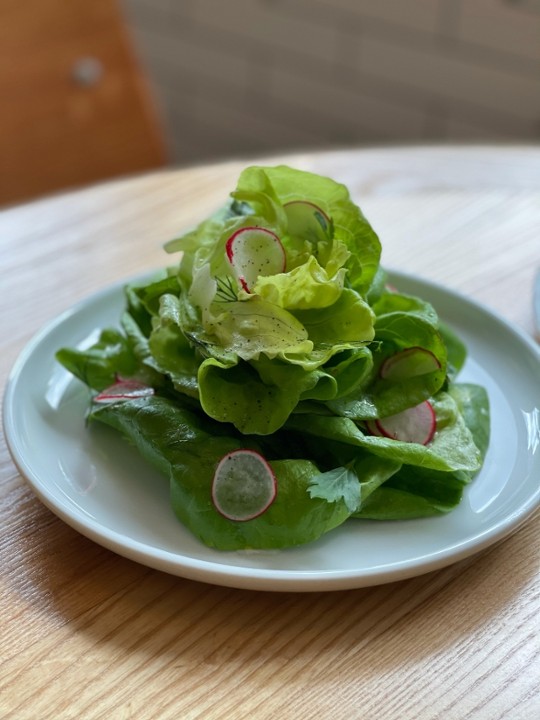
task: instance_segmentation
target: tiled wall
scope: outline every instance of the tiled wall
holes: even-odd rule
[[[138,48],[149,75],[169,133],[173,162],[184,164],[202,160],[307,148],[425,141],[540,140],[540,0],[122,0]]]

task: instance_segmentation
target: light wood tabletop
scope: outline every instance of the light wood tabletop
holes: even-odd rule
[[[39,501],[17,470],[2,437],[0,461],[1,522],[0,717],[29,720],[94,719],[317,719],[528,720],[540,717],[539,565],[540,519],[537,513],[506,539],[473,556],[433,572],[377,586],[327,592],[277,593],[221,587],[163,573],[119,556],[73,530]],[[494,310],[531,337],[533,333],[532,292],[534,274],[540,265],[540,147],[470,147],[389,148],[304,154],[270,159],[330,176],[345,183],[382,239],[384,266],[404,270],[460,292]],[[161,246],[221,205],[247,162],[237,161],[129,178],[11,208],[0,213],[1,292],[0,378],[4,387],[12,364],[31,337],[57,315],[95,291],[170,262]]]

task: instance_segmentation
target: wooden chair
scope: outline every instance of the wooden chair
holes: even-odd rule
[[[163,135],[145,81],[137,64],[121,12],[115,0],[3,0],[0,9],[0,204],[22,201],[44,194],[157,167],[164,164],[166,157]]]

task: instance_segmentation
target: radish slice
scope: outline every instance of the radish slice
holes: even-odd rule
[[[285,251],[279,238],[272,231],[259,227],[246,227],[237,231],[227,240],[226,247],[227,257],[236,275],[244,290],[249,293],[259,276],[268,276],[280,273],[285,271],[286,259]]]
[[[404,442],[415,443],[426,445],[432,440],[436,430],[436,417],[432,406],[427,400],[418,405],[407,409],[397,414],[376,420],[375,423],[381,434],[385,437]]]
[[[277,493],[277,485],[275,475],[266,460],[257,452],[246,449],[239,449],[224,456],[218,464],[214,475],[212,487],[212,501],[217,511],[227,519],[235,521],[245,521],[253,519],[265,512],[273,502]]]
[[[400,380],[433,372],[441,368],[440,362],[432,352],[424,348],[415,346],[396,353],[385,360],[382,364],[380,370],[380,376],[385,379],[392,380]]]
[[[154,393],[154,389],[136,380],[127,379],[125,380],[119,380],[111,386],[104,390],[94,397],[94,402],[99,403],[110,403],[120,401],[152,396]]]
[[[384,437],[383,433],[380,431],[375,420],[369,420],[365,422],[365,424],[366,428],[370,434],[371,435],[373,436]]]
[[[308,201],[299,200],[289,202],[284,205],[289,227],[289,232],[293,235],[303,235],[312,231],[319,232],[323,231],[326,235],[331,224],[331,220],[325,212],[320,207],[313,203]]]

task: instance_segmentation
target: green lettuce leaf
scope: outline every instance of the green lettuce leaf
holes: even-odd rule
[[[375,317],[371,308],[358,294],[349,289],[344,289],[337,300],[329,306],[319,309],[296,310],[294,314],[306,329],[310,340],[317,346],[326,345],[338,346],[341,348],[348,343],[355,345],[373,340],[375,335],[374,322]]]
[[[365,434],[354,421],[344,417],[312,415],[291,416],[285,427],[298,430],[302,428],[304,432],[312,434],[318,437],[351,444],[364,449],[377,456],[406,464],[416,465],[446,472],[460,470],[475,472],[480,468],[482,461],[481,453],[474,443],[472,434],[461,415],[455,402],[448,393],[441,392],[431,400],[436,417],[437,430],[431,443],[427,446],[380,437]]]
[[[88,348],[80,350],[79,349],[63,348],[56,353],[56,359],[70,372],[93,390],[100,391],[108,387],[114,383],[118,376],[129,377],[135,374],[139,368],[139,363],[133,352],[127,339],[121,332],[115,329],[106,329],[101,332],[98,341]]]
[[[329,407],[335,414],[356,420],[365,420],[390,416],[418,404],[434,395],[444,386],[447,375],[447,352],[444,340],[438,328],[438,318],[433,308],[428,304],[413,298],[387,293],[374,307],[375,312],[379,312],[375,321],[374,365],[370,385],[361,387],[360,391],[330,402]],[[379,377],[379,369],[385,360],[394,354],[411,347],[423,348],[434,356],[439,364],[439,368],[429,372],[411,367],[409,376],[392,379]]]
[[[234,522],[223,517],[214,507],[211,497],[212,480],[218,462],[225,454],[241,447],[259,448],[253,441],[225,434],[222,426],[185,409],[168,399],[155,396],[150,398],[131,400],[100,407],[92,412],[90,419],[110,425],[123,433],[137,448],[144,458],[157,467],[170,481],[172,506],[180,521],[206,545],[224,550],[232,550],[287,547],[310,542],[342,523],[351,515],[343,500],[330,503],[310,496],[308,488],[312,478],[319,473],[318,467],[308,460],[284,459],[270,462],[278,487],[276,499],[267,511],[255,519],[243,522]]]
[[[297,201],[306,201],[316,204],[332,219],[334,241],[343,243],[349,253],[348,270],[348,279],[352,288],[361,293],[367,292],[373,281],[379,265],[381,250],[380,241],[361,211],[351,200],[347,188],[331,179],[285,166],[257,167],[248,168],[240,175],[235,196],[254,190],[260,192],[269,185],[260,178],[266,176],[272,189],[271,196],[283,205]],[[287,237],[282,240],[290,254],[296,258],[294,265],[304,263],[312,253],[317,257],[319,248],[314,248],[311,242],[299,242],[293,243]],[[267,221],[272,222],[272,217],[265,214],[264,208],[260,205],[255,209]]]
[[[231,423],[240,431],[247,434],[270,434],[282,427],[301,399],[324,399],[329,395],[335,395],[337,391],[337,384],[334,378],[316,370],[307,372],[300,366],[278,361],[270,361],[262,356],[259,361],[243,362],[231,366],[215,358],[208,358],[200,365],[198,377],[201,404],[205,412],[211,417],[221,422]]]
[[[159,314],[155,319],[148,343],[150,355],[145,361],[155,369],[168,376],[177,390],[195,398],[199,397],[198,382],[197,378],[200,362],[191,343],[181,329],[181,308],[179,299],[174,295],[165,292],[160,299]]]
[[[344,268],[338,269],[334,275],[330,277],[325,268],[321,267],[314,256],[310,256],[306,262],[296,267],[289,272],[266,277],[260,276],[252,289],[254,293],[269,302],[289,310],[300,310],[326,308],[334,303],[339,299],[344,287],[346,272]]]
[[[235,354],[243,360],[257,359],[263,353],[268,357],[272,358],[284,353],[310,353],[314,344],[309,340],[307,331],[301,323],[288,311],[264,300],[253,294],[246,301],[224,303],[222,312],[207,324],[207,332],[215,337],[217,342],[226,352]]]
[[[286,547],[314,540],[351,517],[369,519],[404,519],[448,512],[460,502],[464,488],[481,466],[489,441],[489,403],[485,390],[473,384],[457,384],[454,380],[466,361],[466,349],[460,338],[440,320],[430,302],[390,290],[380,260],[380,241],[345,186],[330,179],[283,166],[253,166],[243,172],[228,202],[210,217],[165,247],[168,252],[182,252],[177,264],[153,275],[147,282],[128,284],[119,329],[105,329],[91,347],[59,349],[57,359],[96,393],[124,378],[134,378],[155,389],[151,397],[91,405],[90,418],[118,429],[170,480],[172,506],[178,518],[205,544],[225,550]],[[211,487],[215,467],[226,453],[239,448],[251,448],[264,455],[278,479],[277,498],[263,515],[244,523],[227,520],[212,506]],[[230,236],[246,227],[268,229],[282,246],[286,262],[282,272],[242,284],[230,257]],[[427,446],[369,435],[366,421],[393,415],[429,399],[436,416],[436,433]],[[262,269],[265,249],[259,249],[260,256],[239,253],[236,259]],[[384,365],[391,356],[414,347],[426,351],[406,353],[406,363]]]

